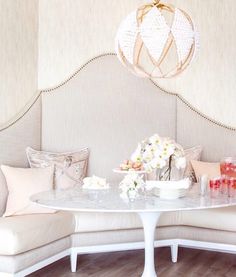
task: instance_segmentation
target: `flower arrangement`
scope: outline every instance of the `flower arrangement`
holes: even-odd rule
[[[171,172],[174,167],[180,170],[186,168],[186,159],[184,155],[184,151],[182,147],[173,140],[165,137],[161,137],[157,134],[155,134],[150,137],[146,139],[139,143],[137,148],[133,154],[132,153],[131,160],[135,162],[143,163],[142,164],[147,173],[152,173],[155,169],[157,173],[157,180],[171,180]]]
[[[138,174],[134,172],[127,174],[121,182],[119,186],[122,192],[121,195],[122,198],[127,198],[127,196],[130,200],[134,200],[137,197],[138,193],[139,190],[143,190],[145,185],[145,183],[143,179],[143,176],[141,176]]]

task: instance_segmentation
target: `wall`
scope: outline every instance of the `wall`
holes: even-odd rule
[[[99,54],[114,51],[114,39],[117,28],[122,19],[139,5],[151,1],[128,0],[65,0],[41,0],[39,12],[40,16],[39,45],[39,88],[51,87],[63,81],[86,61]],[[170,0],[165,2],[173,3],[186,10],[193,18],[200,32],[201,44],[200,52],[193,63],[184,74],[172,80],[157,81],[163,88],[179,93],[187,99],[192,105],[212,118],[226,124],[236,126],[235,108],[236,98],[235,90],[236,86],[236,78],[234,77],[236,69],[236,52],[234,31],[236,27],[235,12],[236,0],[224,0],[220,1],[210,0]]]
[[[37,70],[38,48],[38,0],[0,0],[0,53],[0,129],[19,115],[29,102],[30,104],[37,93]]]
[[[179,93],[193,105],[198,109],[210,117],[215,119],[225,124],[236,127],[235,107],[236,101],[236,80],[235,76],[236,66],[236,39],[235,35],[236,25],[235,14],[236,4],[236,0],[225,0],[221,1],[209,0],[177,0],[177,5],[189,12],[194,20],[200,32],[200,51],[192,65],[181,75],[177,78],[172,80],[158,81],[163,88]]]
[[[52,87],[63,81],[88,60],[101,53],[114,52],[114,37],[120,21],[131,11],[139,5],[151,1],[135,0],[39,0],[38,82],[40,89]],[[158,80],[157,82],[165,89],[180,93],[195,107],[210,117],[228,125],[236,127],[236,118],[234,114],[236,78],[234,76],[236,69],[236,52],[234,31],[236,27],[235,15],[236,1],[232,0],[217,1],[213,0],[166,0],[166,2],[172,3],[184,9],[191,15],[199,29],[201,41],[201,49],[192,65],[180,77],[170,80]],[[4,61],[0,63],[0,69],[6,68],[4,74],[0,76],[0,124],[11,118],[25,105],[36,92],[35,86],[36,82],[35,73],[36,58],[35,54],[37,40],[36,36],[37,22],[36,18],[37,0],[0,0],[2,17],[0,23],[4,23],[5,27],[1,29],[1,37],[7,38],[8,44],[12,42],[10,48],[5,42],[0,45],[1,57],[4,57]],[[16,33],[16,37],[12,40],[11,33]],[[10,18],[14,18],[13,23]]]

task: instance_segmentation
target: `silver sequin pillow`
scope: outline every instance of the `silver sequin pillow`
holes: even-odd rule
[[[194,182],[198,181],[196,179],[196,178],[191,162],[191,160],[195,160],[198,161],[200,160],[203,149],[203,147],[199,145],[200,146],[195,146],[191,148],[186,149],[184,150],[185,154],[186,161],[187,163],[186,168],[184,173],[184,177],[188,177]]]
[[[43,151],[38,151],[31,148],[27,146],[26,151],[27,157],[31,168],[44,168],[50,166],[54,166],[55,170],[54,175],[54,187],[57,189],[64,189],[71,188],[78,184],[81,184],[83,179],[86,175],[88,163],[89,151],[87,147],[76,152],[64,153],[55,153]]]

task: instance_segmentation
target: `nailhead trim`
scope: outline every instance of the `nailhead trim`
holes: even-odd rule
[[[215,120],[208,117],[204,114],[192,106],[185,98],[180,95],[179,94],[168,91],[165,90],[158,85],[151,79],[149,79],[152,83],[155,86],[162,91],[170,95],[172,95],[176,97],[190,109],[206,120],[220,127],[227,129],[231,131],[236,131],[236,128],[234,127],[229,126],[221,123]]]
[[[93,58],[88,61],[77,70],[67,79],[58,85],[54,87],[42,90],[41,93],[47,92],[51,92],[63,86],[67,83],[72,79],[81,71],[88,65],[94,61],[103,57],[108,56],[116,56],[116,54],[114,53],[104,53],[106,54],[102,54],[97,56]]]
[[[38,99],[40,97],[42,93],[45,93],[52,92],[59,88],[63,86],[67,83],[72,79],[89,64],[98,59],[107,56],[116,56],[116,54],[111,52],[99,55],[89,60],[76,71],[67,79],[63,82],[56,86],[51,88],[41,90],[38,95],[33,102],[28,108],[22,115],[7,126],[1,129],[0,128],[0,132],[5,130],[13,125],[22,118],[28,112]],[[158,85],[152,80],[154,79],[149,79],[152,84],[156,87],[163,92],[176,97],[190,109],[197,114],[206,120],[218,126],[231,131],[236,131],[236,128],[221,123],[215,120],[208,117],[198,110],[194,108],[191,104],[180,95],[176,93],[165,90]]]

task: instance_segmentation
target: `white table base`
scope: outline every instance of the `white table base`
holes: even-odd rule
[[[154,253],[154,243],[156,226],[159,218],[161,214],[161,212],[142,212],[138,213],[142,221],[144,231],[145,247],[145,258],[144,273],[143,271],[142,277],[156,277],[157,275],[155,270]]]
[[[164,201],[151,194],[147,194],[143,201],[134,202],[133,205],[127,205],[127,201],[124,201],[120,196],[119,187],[115,185],[105,192],[89,191],[83,189],[79,187],[64,191],[54,190],[39,193],[30,197],[31,201],[43,207],[59,210],[82,212],[111,213],[115,212],[124,213],[134,213],[139,214],[143,224],[145,242],[127,243],[79,247],[72,247],[71,258],[71,263],[72,271],[76,271],[76,266],[77,254],[126,250],[137,249],[141,249],[145,245],[145,262],[144,271],[142,277],[156,277],[154,258],[154,236],[158,220],[161,214],[165,212],[175,211],[204,209],[226,207],[236,205],[236,200],[226,197],[221,197],[217,199],[212,199],[207,195],[203,197],[198,194],[198,186],[193,186],[186,196],[172,201]],[[177,262],[178,245],[191,245],[192,247],[214,249],[218,250],[225,249],[231,250],[235,253],[235,246],[205,242],[190,241],[176,238],[162,242],[162,246],[171,246],[172,261]],[[96,193],[96,197],[94,199],[94,193]]]

